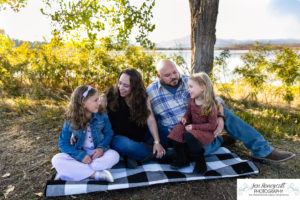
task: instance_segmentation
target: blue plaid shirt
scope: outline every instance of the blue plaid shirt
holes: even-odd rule
[[[151,104],[152,110],[155,116],[158,123],[166,127],[170,130],[178,123],[178,118],[184,116],[187,108],[188,102],[190,98],[190,95],[188,91],[188,86],[187,81],[188,83],[189,76],[182,74],[180,84],[174,95],[169,91],[162,85],[158,79],[147,87],[147,93]],[[217,97],[216,98],[224,107],[225,103],[221,98]]]
[[[188,102],[190,98],[190,95],[187,89],[188,87],[187,83],[189,76],[182,75],[180,84],[174,95],[170,92],[162,85],[158,79],[147,87],[147,92],[151,105],[154,114],[158,122],[162,125],[171,129],[178,123],[178,117],[182,117],[184,115],[187,108]]]

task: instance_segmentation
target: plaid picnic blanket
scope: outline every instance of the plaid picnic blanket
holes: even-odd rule
[[[125,168],[125,164],[122,160],[110,170],[115,180],[113,183],[109,183],[102,181],[96,181],[91,179],[87,179],[80,181],[61,181],[56,173],[52,180],[47,181],[45,189],[45,196],[49,197],[52,196],[59,196],[79,194],[101,191],[124,189],[128,188],[145,186],[172,182],[195,181],[193,180],[212,179],[234,177],[242,176],[259,173],[258,168],[251,162],[247,160],[243,160],[236,155],[224,147],[222,147],[213,154],[205,157],[208,169],[205,175],[193,174],[194,163],[191,163],[190,166],[176,170],[171,168],[169,164],[160,164],[154,161],[149,162],[137,167],[136,169],[131,169]]]

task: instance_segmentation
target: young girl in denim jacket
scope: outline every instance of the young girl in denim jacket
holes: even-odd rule
[[[66,120],[64,124],[63,128],[59,137],[59,147],[62,153],[56,154],[52,159],[52,163],[61,179],[63,180],[78,181],[88,178],[92,178],[96,180],[101,180],[111,182],[115,181],[114,180],[111,174],[107,169],[109,169],[119,161],[119,155],[116,151],[109,149],[109,145],[113,136],[113,132],[107,115],[102,113],[104,111],[99,106],[99,95],[98,91],[90,86],[83,85],[76,88],[71,97],[71,101],[69,105],[65,116]],[[71,145],[70,140],[72,133],[76,139],[75,146]]]

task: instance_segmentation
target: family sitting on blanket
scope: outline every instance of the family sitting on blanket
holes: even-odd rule
[[[126,158],[128,167],[137,167],[136,161],[143,162],[152,159],[168,160],[165,148],[168,142],[168,136],[175,125],[179,124],[177,119],[185,115],[191,95],[188,90],[188,76],[180,75],[174,63],[169,60],[162,60],[157,64],[158,79],[145,89],[140,73],[134,69],[126,69],[121,72],[118,82],[115,87],[109,89],[101,101],[107,111],[112,128],[116,135],[112,137],[111,147],[117,151]],[[80,172],[85,175],[76,178],[77,181],[88,177],[110,181],[114,180],[106,170],[113,166],[119,158],[117,154],[112,150],[107,150],[109,142],[111,138],[110,125],[105,114],[99,114],[94,110],[96,105],[92,106],[86,102],[91,95],[88,86],[80,86],[84,87],[75,102],[71,112],[75,112],[80,113],[75,118],[68,117],[60,136],[59,146],[62,152],[67,153],[70,157],[65,154],[53,157],[52,162],[58,173],[63,180],[73,179],[64,174],[71,174],[73,170],[79,169],[79,162],[83,162],[85,157],[89,156],[88,162],[84,162],[86,166],[86,172],[81,168]],[[201,148],[197,153],[206,155],[212,153],[217,150],[222,143],[234,143],[234,138],[243,142],[247,148],[251,150],[254,158],[276,162],[281,162],[289,159],[295,156],[294,153],[274,150],[260,133],[246,123],[230,111],[222,106],[218,106],[220,115],[217,116],[217,127],[213,133],[215,138],[212,143],[219,143],[219,145],[214,145],[202,143]],[[105,163],[101,163],[101,168],[92,167],[92,163],[101,157]],[[218,136],[225,126],[226,131],[230,134],[226,136]],[[106,152],[113,152],[111,158],[102,158]],[[91,144],[88,144],[87,131],[91,134]],[[72,132],[74,136],[71,141],[76,143],[74,147],[70,143],[70,139]],[[189,134],[194,142],[199,142],[199,140],[195,139],[194,134]],[[152,136],[153,146],[149,144],[150,132]],[[87,113],[90,113],[83,119],[79,119]],[[75,104],[81,111],[76,111]],[[190,151],[190,153],[195,155],[196,151]],[[198,161],[198,157],[194,157],[194,160]],[[100,127],[103,132],[96,129]],[[104,123],[107,130],[103,129]],[[176,160],[172,164],[176,166]],[[188,157],[193,159],[193,155]],[[205,170],[201,170],[197,172],[202,172]],[[74,127],[71,125],[75,123]]]

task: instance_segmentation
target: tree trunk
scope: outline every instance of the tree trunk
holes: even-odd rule
[[[218,9],[219,0],[189,0],[191,16],[191,46],[192,50],[191,59],[191,71],[196,73],[197,72],[203,71],[209,74],[212,70],[213,66],[214,54],[214,46],[216,39],[216,34],[215,36],[216,28],[216,24]]]

